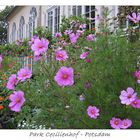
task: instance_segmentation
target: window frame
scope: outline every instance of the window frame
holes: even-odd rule
[[[19,24],[19,39],[23,39],[24,37],[24,33],[25,27],[24,29],[25,25],[25,21],[23,16],[21,16]]]
[[[60,6],[51,6],[53,7],[49,7],[48,11],[47,9],[48,20],[47,25],[48,29],[52,34],[53,35],[57,32],[59,31],[60,19]]]
[[[77,5],[79,6],[75,5],[73,6],[72,7],[72,15],[74,16],[78,16],[78,17],[82,15],[82,5]],[[80,8],[80,13],[79,11]]]
[[[16,41],[16,24],[17,23],[13,22],[12,29],[12,42]]]
[[[96,11],[95,6],[91,5],[87,5],[86,5],[84,11],[84,16],[87,18],[93,18],[94,20],[91,20],[91,22],[87,27],[87,28],[92,29],[94,26],[95,28],[95,11]],[[89,8],[89,10],[86,10],[86,7],[88,6]],[[94,13],[93,17],[92,14],[92,13]],[[86,16],[87,13],[89,16]],[[93,9],[92,10],[92,8],[93,8]]]
[[[29,23],[29,39],[31,39],[33,35],[33,32],[36,26],[36,25],[37,11],[35,7],[32,7],[30,11],[29,21],[28,25]]]

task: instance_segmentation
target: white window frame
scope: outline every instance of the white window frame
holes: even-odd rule
[[[21,16],[19,24],[19,39],[22,39],[23,41],[24,37],[25,25],[25,20],[23,16]]]
[[[14,22],[12,26],[12,42],[16,41],[16,23]]]
[[[72,15],[74,16],[78,16],[78,17],[82,15],[82,5],[77,5],[79,6],[75,5],[73,6],[72,7]],[[80,9],[80,13],[79,11]]]
[[[88,18],[95,18],[95,10],[96,12],[95,7],[94,5],[85,5],[84,8],[84,14],[83,15]],[[91,23],[89,25],[89,29],[91,29],[94,25],[95,27],[95,20],[91,20]],[[87,11],[86,12],[86,7],[89,6],[89,10]],[[94,12],[94,15],[92,17],[92,13]],[[91,8],[94,7],[94,9]],[[89,16],[87,16],[88,13]]]
[[[47,16],[48,14],[47,18],[48,16],[48,21],[47,25],[49,30],[51,31],[52,35],[53,35],[57,32],[59,31],[60,17],[60,6],[53,6],[49,7],[49,9],[47,11]],[[55,26],[57,26],[57,29],[55,29]],[[56,12],[56,8],[57,10],[57,15]],[[54,19],[57,18],[57,20]]]
[[[29,22],[29,39],[31,39],[33,35],[33,32],[36,27],[37,11],[36,7],[32,7],[30,11]]]

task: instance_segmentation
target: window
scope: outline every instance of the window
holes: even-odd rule
[[[12,42],[16,41],[16,25],[14,21],[12,28]]]
[[[82,6],[73,6],[72,11],[74,16],[80,16],[82,13]]]
[[[20,56],[19,59],[21,67],[22,68],[28,67],[31,71],[32,69],[33,63],[33,59],[31,58],[29,58],[25,56]]]
[[[31,12],[30,10],[29,23],[29,38],[30,40],[33,34],[33,32],[35,28],[35,21],[37,16],[37,12],[35,7],[32,7]]]
[[[23,39],[24,37],[24,29],[25,31],[24,27],[25,22],[24,19],[23,15],[20,19],[19,28],[19,39]]]
[[[60,6],[55,6],[51,7],[48,11],[48,27],[49,31],[53,34],[59,31],[60,16]]]
[[[55,33],[59,31],[59,27],[60,19],[60,7],[59,6],[55,8],[55,11],[54,22],[55,20],[54,25],[54,31]]]
[[[52,34],[53,32],[53,11],[49,11],[51,12],[48,12],[48,29]]]
[[[46,12],[44,15],[44,25],[46,28]]]
[[[90,18],[95,18],[95,6],[85,6],[85,17]],[[95,20],[91,20],[91,23],[86,27],[90,29],[94,27],[95,27]]]

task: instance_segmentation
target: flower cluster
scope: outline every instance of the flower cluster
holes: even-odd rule
[[[121,91],[121,94],[119,98],[120,98],[122,104],[129,105],[130,105],[135,108],[140,108],[140,99],[137,98],[137,93],[135,93],[133,88],[129,87],[128,87],[126,91],[125,90]]]
[[[6,86],[7,88],[7,89],[11,90],[15,90],[15,86],[20,82],[23,82],[28,79],[31,78],[32,74],[31,69],[30,71],[27,67],[23,69],[21,69],[19,70],[17,76],[15,75],[17,74],[13,74],[10,76]],[[24,92],[22,91],[13,91],[13,94],[10,95],[9,98],[11,102],[9,105],[9,106],[11,110],[16,112],[20,112],[21,108],[25,101],[24,94]]]
[[[72,34],[69,34],[69,39],[70,37],[71,44],[73,44],[73,45],[77,42],[78,36],[77,37],[74,33],[70,33]]]
[[[63,33],[59,32],[55,33],[54,37],[55,37],[54,41],[58,41],[55,45],[57,44],[57,49],[52,49],[51,51],[53,56],[54,53],[56,65],[61,63],[61,66],[58,70],[55,75],[53,74],[52,73],[54,81],[51,81],[47,76],[47,79],[45,83],[46,88],[47,86],[53,84],[57,84],[58,88],[64,89],[65,85],[67,88],[71,86],[75,87],[76,83],[83,76],[82,73],[78,74],[74,72],[78,69],[72,67],[71,65],[76,63],[77,59],[69,58],[70,57],[70,52],[68,56],[68,54],[66,50],[68,46],[65,45],[69,44],[72,46],[70,49],[76,48],[79,52],[83,52],[80,54],[78,54],[78,61],[82,61],[86,60],[87,64],[91,62],[91,58],[88,58],[91,50],[91,48],[87,47],[83,49],[78,40],[84,34],[84,39],[89,43],[87,44],[92,44],[93,41],[96,41],[95,36],[94,34],[90,33],[85,35],[85,33],[86,24],[82,24],[78,25],[78,30],[74,31],[70,29],[65,31],[64,33],[67,38],[66,41],[62,36]],[[24,92],[20,90],[15,90],[16,86],[20,83],[24,82],[32,77],[32,71],[30,70],[26,67],[27,68],[21,68],[17,73],[17,75],[13,74],[10,76],[6,86],[8,90],[12,90],[12,94],[9,96],[10,102],[9,106],[11,111],[19,112],[22,110],[21,109],[25,102]],[[48,39],[42,38],[41,39],[37,36],[33,36],[33,37],[29,43],[30,46],[34,54],[34,60],[37,61],[42,58],[43,55],[47,52],[49,43]],[[137,94],[132,87],[128,87],[126,90],[122,90],[120,95],[119,98],[121,102],[121,104],[133,107],[134,108],[140,108],[140,100],[137,95]],[[113,117],[110,121],[110,126],[115,129],[126,129],[132,126],[132,122],[129,118],[124,119],[116,118],[118,117]],[[86,105],[88,104],[88,106],[86,110],[88,112],[86,112],[90,120],[99,118],[100,120],[100,112],[102,112],[102,109],[100,105],[100,110],[98,107],[90,105],[87,102]],[[79,93],[75,95],[78,96],[81,104],[89,99],[88,98],[85,92],[90,90],[92,90],[92,86],[91,79],[87,76],[89,80],[86,79],[83,83],[84,83],[83,89],[86,91],[84,92],[80,92],[81,95],[79,97]],[[133,12],[131,17],[129,14],[128,18],[135,23],[139,22],[140,20],[140,15]],[[140,70],[139,70],[135,72],[135,76],[137,80],[137,83],[140,83]],[[66,104],[65,109],[68,109],[72,107]],[[69,60],[73,63],[66,63],[63,61]],[[0,55],[0,66],[2,62],[2,57]],[[63,64],[67,65],[68,64],[68,66],[66,66],[62,65]],[[0,109],[2,109],[2,106],[0,106]],[[71,41],[67,42],[65,42],[69,40]],[[73,79],[76,77],[76,80]],[[80,51],[77,49],[81,49]],[[76,75],[74,78],[74,74]],[[93,20],[95,19],[90,19]],[[70,91],[66,92],[67,93]]]
[[[121,120],[120,118],[116,118],[114,117],[110,120],[110,124],[112,128],[117,129],[126,129],[130,127],[131,127],[132,123],[133,122],[129,119],[127,119]]]

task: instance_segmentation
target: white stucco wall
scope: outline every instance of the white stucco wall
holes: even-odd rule
[[[8,34],[8,38],[9,42],[12,42],[11,36],[12,32],[12,28],[14,21],[16,24],[16,39],[19,39],[17,35],[19,28],[19,24],[21,16],[23,16],[25,21],[24,32],[24,38],[28,38],[29,36],[29,23],[30,9],[31,11],[32,7],[35,7],[37,12],[37,17],[35,23],[35,27],[39,26],[40,25],[46,27],[48,23],[48,9],[49,9],[56,6],[47,5],[45,6],[24,6],[20,7],[17,11],[10,16],[8,20],[9,24]],[[72,5],[68,5],[70,6],[60,6],[60,23],[63,16],[64,16],[68,17],[72,15]],[[109,17],[116,16],[118,12],[118,6],[108,6],[109,10],[111,10]],[[103,10],[102,6],[96,6],[97,11],[95,13],[95,17],[99,14],[101,17],[102,15],[102,10]],[[85,7],[83,4],[82,9],[82,16],[85,12]],[[96,22],[95,20],[95,26],[98,27],[99,23],[98,19]],[[54,34],[54,30],[53,28],[53,32]],[[113,29],[113,26],[112,27]]]
[[[10,18],[9,22],[8,20],[9,26],[9,42],[12,42],[11,36],[12,32],[12,28],[14,21],[16,24],[16,39],[19,39],[18,35],[17,35],[19,31],[19,24],[21,16],[23,16],[25,21],[24,30],[24,38],[28,38],[29,34],[29,26],[28,22],[29,24],[29,20],[30,10],[31,10],[33,6],[23,6],[20,10],[21,11],[17,11],[16,14],[13,15],[12,18]],[[38,14],[37,16],[35,23],[35,27],[37,27],[37,22]],[[37,12],[38,13],[39,7],[40,6],[34,6],[36,8]]]

